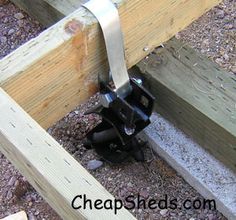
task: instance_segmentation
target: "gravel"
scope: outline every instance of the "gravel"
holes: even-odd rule
[[[83,113],[97,102],[97,96],[94,96],[85,104],[78,107],[49,129],[48,132],[85,167],[90,168],[91,161],[97,161],[89,171],[105,188],[117,198],[124,200],[125,196],[138,194],[143,198],[148,199],[154,197],[160,199],[167,194],[169,198],[178,198],[179,206],[186,198],[195,199],[204,199],[189,185],[164,161],[152,152],[152,151],[147,145],[144,149],[146,160],[144,163],[138,163],[131,159],[124,163],[116,166],[103,162],[99,164],[101,158],[92,150],[85,149],[81,143],[81,138],[100,121],[100,118],[94,115],[85,116]],[[222,67],[236,73],[235,33],[236,27],[236,12],[235,1],[225,0],[224,2],[203,16],[183,31],[176,35],[176,37],[182,39],[187,43],[216,62]],[[60,220],[60,218],[24,178],[19,173],[1,153],[0,156],[0,218],[15,212],[22,210],[26,211],[30,220],[40,219],[51,220]],[[5,56],[25,42],[39,34],[43,29],[38,22],[34,20],[6,0],[0,0],[0,58]],[[139,219],[206,219],[210,220],[219,219],[226,219],[221,213],[207,209],[193,210],[176,210],[160,209],[154,210],[134,209],[130,211]]]
[[[128,195],[139,196],[143,199],[164,199],[166,195],[170,199],[178,198],[178,207],[180,207],[185,199],[199,199],[203,200],[202,196],[188,184],[164,161],[159,157],[153,153],[151,149],[145,145],[144,150],[146,161],[143,163],[138,163],[131,158],[127,161],[118,165],[113,165],[103,161],[103,166],[102,166],[95,170],[88,170],[107,190],[117,198],[121,199],[125,202],[125,197]],[[82,140],[84,136],[100,120],[94,115],[85,116],[83,113],[97,102],[97,97],[93,96],[86,104],[80,106],[61,120],[47,131],[58,141],[86,168],[91,161],[101,159],[94,151],[85,149],[82,144]],[[141,208],[139,209],[132,209],[131,212],[139,219],[191,219],[208,219],[208,216],[212,215],[214,219],[226,219],[222,214],[214,210],[205,209],[196,210],[192,209],[186,210],[185,209],[179,210],[157,209],[153,210]],[[138,202],[136,198],[136,203]]]
[[[11,3],[8,2],[10,1],[4,1],[0,0],[0,59],[2,58],[18,47],[32,38],[38,35],[43,29],[41,25],[35,20],[28,16],[25,12],[21,11]]]
[[[223,3],[217,6],[212,10],[211,10],[199,19],[191,24],[188,28],[177,34],[177,38],[181,38],[183,40],[191,46],[217,63],[222,67],[236,74],[236,10],[236,0],[224,0]]]

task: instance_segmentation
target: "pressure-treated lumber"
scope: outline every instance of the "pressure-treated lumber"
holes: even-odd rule
[[[8,216],[2,219],[0,219],[1,220],[28,220],[26,213],[23,211],[19,211],[21,212],[18,212],[14,214]]]
[[[37,121],[45,128],[47,128],[80,103],[96,92],[97,86],[97,77],[99,73],[108,73],[107,59],[103,39],[97,22],[90,13],[83,8],[80,8],[44,32],[39,36],[24,45],[5,58],[0,63],[0,85]],[[186,1],[178,0],[163,0],[159,1],[151,0],[146,1],[140,0],[125,0],[127,1],[116,0],[115,2],[119,10],[124,37],[127,66],[130,67],[137,63],[157,46],[170,38],[177,32],[185,27],[212,7],[220,2],[219,0],[190,0]]]
[[[63,18],[79,8],[83,2],[86,2],[86,0],[34,0],[10,0],[17,6],[25,11],[40,22],[42,24],[46,27],[48,27],[54,24]]]
[[[0,151],[4,153],[7,158],[13,163],[35,188],[57,212],[63,219],[105,219],[136,219],[125,208],[118,211],[117,215],[114,214],[114,210],[100,209],[101,210],[94,209],[90,210],[89,208],[76,210],[72,209],[71,202],[75,196],[86,194],[86,197],[93,200],[100,199],[104,201],[108,199],[114,200],[114,197],[105,190],[95,178],[94,178],[40,126],[12,99],[0,88]],[[76,202],[76,206],[82,204],[82,202]]]
[[[36,19],[42,24],[47,27],[54,24],[65,16],[66,15],[62,13],[45,1],[43,0],[11,0],[12,2],[20,8],[27,12],[30,15]]]
[[[167,43],[164,48],[160,48],[156,50],[146,59],[140,62],[138,66],[146,79],[149,88],[156,97],[156,110],[165,116],[173,122],[186,133],[192,136],[201,146],[206,148],[209,152],[236,172],[236,76],[232,73],[227,72],[221,69],[215,64],[210,61],[206,58],[198,54],[192,49],[175,39]]]
[[[86,0],[43,0],[46,2],[61,13],[65,16],[69,15],[71,13],[80,7],[82,3],[84,3],[88,1]]]

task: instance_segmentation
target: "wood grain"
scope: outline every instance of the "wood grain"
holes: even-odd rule
[[[236,78],[233,74],[223,70],[206,58],[200,55],[186,45],[175,39],[167,43],[164,48],[157,49],[154,54],[150,55],[148,59],[142,61],[137,65],[146,78],[147,86],[156,97],[156,111],[165,116],[173,122],[186,133],[192,136],[201,146],[206,148],[209,152],[233,170],[236,171]]]
[[[45,128],[51,125],[90,96],[96,92],[97,86],[97,76],[102,73],[105,74],[108,72],[108,67],[106,54],[102,35],[97,22],[90,13],[83,8],[80,8],[56,24],[45,31],[38,37],[30,41],[0,61],[0,86],[4,88],[26,111]],[[153,0],[125,0],[127,1],[116,0],[115,2],[119,10],[124,37],[126,62],[127,62],[127,67],[131,67],[143,58],[157,46],[170,38],[204,13],[212,7],[220,2],[219,0],[163,0],[159,1]]]
[[[84,209],[83,208],[76,210],[71,208],[71,203],[74,197],[78,195],[82,195],[86,194],[86,197],[90,199],[94,202],[96,199],[100,199],[104,202],[108,199],[114,201],[114,197],[91,175],[61,146],[42,128],[12,99],[0,88],[0,150],[27,179],[32,185],[44,198],[57,213],[65,220],[70,219],[76,220],[77,219],[105,220],[116,219],[136,219],[124,208],[118,210],[116,215],[113,209],[94,209],[90,210],[90,208]],[[76,205],[83,205],[81,200],[77,200]]]
[[[83,2],[87,2],[87,0],[43,0],[46,2],[54,8],[59,11],[65,16],[69,15],[71,13],[79,8]]]

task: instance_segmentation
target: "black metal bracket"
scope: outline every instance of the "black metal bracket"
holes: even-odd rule
[[[123,161],[131,155],[138,161],[143,161],[144,157],[141,148],[142,145],[135,137],[140,131],[150,124],[150,116],[152,112],[154,103],[154,98],[136,79],[130,79],[130,84],[132,88],[131,92],[125,97],[119,97],[110,85],[106,85],[102,82],[100,82],[100,103],[92,109],[86,112],[86,114],[94,113],[100,115],[102,118],[102,122],[96,127],[89,132],[84,142],[86,147],[93,147],[97,152],[100,155],[106,160],[113,163],[118,163]]]
[[[121,162],[126,159],[129,155],[133,155],[135,159],[140,161],[145,160],[141,149],[141,145],[135,137],[137,133],[144,129],[150,122],[149,118],[152,112],[154,102],[154,98],[138,81],[133,78],[130,79],[127,71],[124,53],[125,54],[123,38],[120,22],[119,13],[116,7],[111,0],[91,0],[86,3],[83,6],[91,12],[97,19],[102,30],[105,42],[110,70],[111,80],[109,79],[106,81],[112,81],[114,85],[109,85],[109,82],[100,81],[100,103],[92,109],[87,112],[87,114],[92,113],[98,114],[102,117],[102,121],[99,125],[89,132],[84,143],[86,147],[94,147],[97,152],[106,160],[112,162]]]

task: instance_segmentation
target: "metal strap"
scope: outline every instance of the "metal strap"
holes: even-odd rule
[[[131,90],[128,72],[127,71],[124,55],[123,37],[122,34],[120,22],[118,11],[114,4],[109,0],[91,0],[83,5],[83,7],[87,8],[97,19],[101,27],[105,41],[109,64],[112,77],[116,90],[117,96],[125,97]]]

